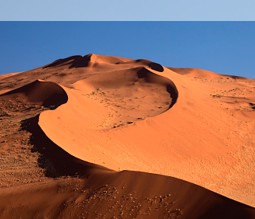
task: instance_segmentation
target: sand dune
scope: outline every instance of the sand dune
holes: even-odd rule
[[[16,94],[25,96],[29,102],[40,104],[43,106],[48,107],[54,107],[58,106],[67,102],[68,97],[64,90],[58,85],[52,82],[45,82],[41,80],[36,80],[36,81],[21,87],[5,93],[5,94],[2,95],[12,96]]]
[[[252,171],[254,164],[251,154],[244,155],[245,151],[241,145],[253,145],[252,135],[251,131],[255,121],[249,120],[250,116],[254,115],[254,111],[250,108],[238,111],[225,110],[224,101],[216,102],[213,91],[215,84],[219,83],[218,87],[223,86],[218,81],[231,80],[224,88],[228,89],[227,86],[240,86],[240,84],[234,84],[233,79],[210,72],[194,69],[193,76],[197,77],[201,74],[202,83],[189,75],[188,78],[167,69],[163,72],[142,68],[141,70],[156,76],[162,80],[168,80],[169,87],[173,90],[172,95],[175,99],[173,103],[177,102],[170,110],[166,111],[172,105],[165,95],[167,90],[154,90],[150,88],[142,92],[142,85],[138,83],[139,89],[133,89],[129,77],[136,74],[130,72],[139,72],[139,68],[124,69],[119,72],[97,74],[73,84],[72,89],[64,88],[69,96],[68,103],[60,107],[55,111],[49,111],[42,114],[39,123],[49,138],[75,156],[85,160],[117,170],[128,169],[168,175],[173,175],[200,185],[241,201],[252,204],[254,195],[254,183],[245,186],[247,181],[251,182],[254,177]],[[247,124],[243,128],[243,132],[247,133],[247,137],[240,136],[240,123]],[[61,126],[70,134],[67,135],[57,131]],[[144,78],[144,82],[150,85],[150,80]],[[225,176],[226,171],[230,173],[229,178]],[[221,179],[219,183],[214,183],[217,178]],[[156,97],[152,98],[156,93],[162,98]],[[243,119],[243,114],[251,114]],[[252,146],[248,148],[253,155]],[[48,121],[55,121],[51,126]],[[83,86],[90,89],[81,90]],[[241,161],[240,156],[247,157]],[[211,80],[210,85],[204,83]],[[76,87],[80,82],[84,85]],[[115,89],[118,84],[122,88]],[[133,90],[136,96],[132,97]],[[128,100],[124,97],[128,94]],[[159,98],[163,102],[158,102]],[[247,172],[242,172],[245,168]],[[246,192],[242,192],[245,187]],[[153,78],[154,82],[158,81]]]
[[[19,181],[11,184],[11,188],[3,188],[0,199],[11,200],[14,204],[10,207],[1,203],[0,210],[3,217],[9,217],[14,209],[19,209],[18,214],[25,216],[28,212],[31,218],[38,214],[36,209],[41,209],[42,215],[52,217],[63,214],[65,218],[81,215],[91,218],[100,217],[109,218],[114,215],[118,217],[159,218],[253,218],[255,209],[229,199],[230,198],[255,207],[254,141],[255,115],[254,80],[218,74],[206,70],[196,69],[167,68],[148,60],[134,60],[118,57],[109,57],[101,55],[90,54],[85,56],[74,56],[59,60],[39,68],[19,74],[0,78],[0,89],[8,92],[0,96],[2,103],[1,116],[6,120],[13,118],[13,122],[22,120],[22,130],[26,133],[30,133],[30,141],[37,153],[38,167],[28,166],[37,174],[35,178],[41,180],[25,186],[15,187],[25,181],[29,173],[24,172],[24,177],[18,176]],[[29,155],[32,164],[35,158],[27,152],[19,157],[25,161]],[[18,207],[27,195],[31,195],[31,200],[24,203],[24,207]],[[43,204],[52,195],[59,197],[47,205]],[[10,151],[6,142],[2,142],[5,146],[1,149]],[[44,175],[37,173],[39,169],[44,169]],[[101,209],[96,208],[95,203],[100,203]],[[56,188],[66,188],[59,193]],[[2,180],[3,185],[7,185],[6,180]],[[75,208],[72,216],[70,208]],[[130,193],[132,198],[125,198]],[[75,186],[78,191],[72,191]],[[28,210],[29,205],[33,206]]]

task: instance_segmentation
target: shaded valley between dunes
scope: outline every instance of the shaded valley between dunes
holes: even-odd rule
[[[190,219],[217,218],[255,218],[255,173],[255,138],[253,131],[255,127],[255,80],[219,74],[199,69],[168,68],[144,59],[134,60],[126,58],[89,54],[85,56],[72,56],[29,71],[7,75],[0,78],[0,192],[0,218],[7,218],[186,218]]]

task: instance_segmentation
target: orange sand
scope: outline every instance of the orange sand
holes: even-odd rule
[[[117,171],[128,170],[171,176],[185,180],[251,206],[255,207],[255,160],[255,81],[250,79],[214,73],[206,70],[197,69],[168,68],[146,60],[135,60],[118,57],[110,57],[99,55],[90,54],[86,56],[75,56],[58,60],[46,66],[22,73],[0,78],[2,93],[8,91],[2,98],[10,98],[19,97],[24,101],[38,105],[47,110],[41,112],[37,120],[39,126],[36,128],[45,134],[45,139],[50,139],[53,148],[60,147],[66,155],[89,163]],[[179,181],[175,184],[168,178],[163,178],[168,186],[172,185],[176,189],[180,185],[184,185]],[[192,208],[203,198],[202,192],[193,203]],[[211,207],[209,205],[203,209],[198,210],[199,214],[194,214],[194,218]],[[188,197],[184,196],[181,203],[186,203]],[[153,176],[151,180],[156,182],[157,178]],[[111,176],[111,184],[116,177]],[[140,173],[127,173],[132,175]]]

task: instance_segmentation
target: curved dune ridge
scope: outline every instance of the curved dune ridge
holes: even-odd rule
[[[137,180],[141,183],[135,187],[137,192],[146,188],[149,180],[160,187],[145,193],[138,192],[138,199],[153,194],[172,194],[181,210],[171,211],[171,217],[190,218],[223,218],[254,217],[254,209],[204,189],[203,187],[249,205],[255,206],[254,163],[254,144],[255,112],[252,107],[255,103],[254,90],[255,84],[253,80],[226,76],[203,70],[181,69],[167,68],[148,60],[134,60],[123,58],[91,54],[84,56],[75,56],[59,60],[37,69],[1,79],[1,89],[13,89],[1,97],[14,98],[18,95],[25,96],[27,101],[52,109],[44,111],[38,116],[24,123],[23,128],[32,134],[32,144],[43,146],[39,152],[46,158],[50,159],[54,169],[48,167],[49,177],[70,176],[93,177],[85,184],[93,186],[107,184],[121,189],[123,181],[132,188],[132,182]],[[167,216],[166,210],[160,210],[156,216]],[[39,195],[36,186],[33,191]],[[20,82],[11,84],[10,80]],[[36,201],[44,202],[42,197]],[[173,176],[186,181],[171,178]],[[108,204],[101,204],[107,208]],[[90,219],[96,215],[89,215]],[[147,217],[152,219],[156,215]],[[140,209],[140,213],[146,211]],[[159,174],[167,176],[153,175]]]
[[[109,168],[117,170],[126,169],[153,172],[145,167],[154,168],[157,174],[156,167],[148,166],[147,161],[143,162],[146,157],[144,153],[144,146],[139,147],[144,136],[137,133],[133,142],[129,146],[125,146],[126,142],[130,141],[130,138],[123,139],[123,130],[124,134],[127,128],[136,132],[134,125],[141,123],[145,124],[147,118],[158,115],[168,109],[176,103],[178,95],[178,91],[173,83],[170,79],[163,77],[150,69],[139,67],[121,71],[93,75],[82,81],[79,81],[72,85],[74,89],[64,88],[68,95],[69,99],[68,103],[54,111],[49,111],[42,113],[39,119],[39,124],[49,138],[55,143],[74,156],[92,163],[105,166]],[[64,128],[67,133],[73,133],[74,135],[66,135],[58,131],[60,127]],[[75,135],[80,136],[73,143],[72,140]],[[150,144],[148,148],[154,149],[156,145]],[[147,156],[151,156],[149,150]],[[84,148],[80,145],[86,145]],[[150,127],[149,131],[153,131]]]
[[[73,56],[66,58],[57,60],[50,64],[43,67],[44,68],[54,67],[67,65],[70,68],[75,68],[92,66],[95,64],[117,64],[122,63],[128,60],[128,61],[131,59],[113,57],[107,56],[97,55],[93,54],[89,54],[84,56],[77,55],[79,56]]]
[[[65,91],[60,86],[53,82],[47,82],[40,80],[36,80],[36,81],[21,87],[8,92],[2,95],[12,95],[16,94],[23,95],[31,102],[41,104],[42,106],[49,107],[56,107],[67,102],[68,98],[68,97]]]

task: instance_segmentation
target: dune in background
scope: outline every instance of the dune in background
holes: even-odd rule
[[[2,124],[0,149],[3,155],[0,164],[2,175],[0,200],[9,200],[0,205],[0,215],[7,218],[13,214],[13,209],[18,209],[16,216],[41,217],[59,217],[110,218],[114,216],[118,218],[249,218],[255,217],[255,209],[246,205],[255,206],[255,160],[255,80],[227,75],[223,75],[200,69],[168,68],[145,59],[135,60],[124,58],[90,54],[85,56],[74,56],[56,61],[52,63],[36,69],[8,76],[0,77],[1,102],[0,117]],[[28,195],[32,198],[24,201]],[[57,198],[48,200],[53,196]]]

